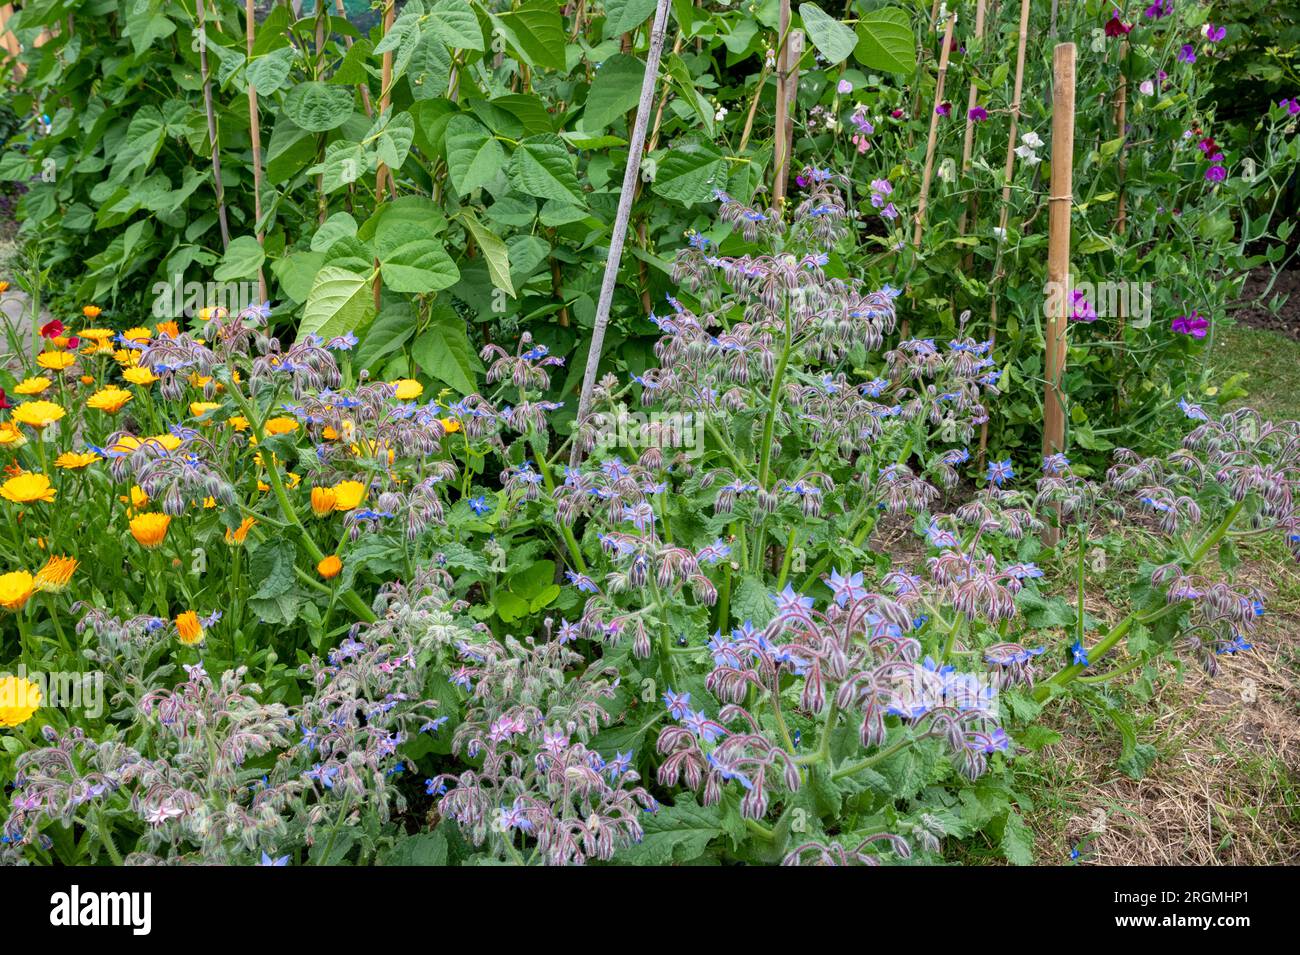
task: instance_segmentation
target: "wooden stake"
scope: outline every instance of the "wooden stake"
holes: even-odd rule
[[[931,114],[923,176],[915,218],[915,226],[913,246],[919,249],[924,227],[924,222],[932,179],[934,158],[936,148],[939,122],[938,109],[943,102],[945,79],[950,57],[954,27],[957,18],[955,13],[949,17],[945,31],[936,79],[935,107]]]
[[[798,87],[798,66],[802,57],[804,36],[802,30],[790,30],[790,0],[781,0],[779,28],[780,44],[776,55],[777,71],[774,154],[773,207],[779,207],[785,198],[793,138],[793,109]]]
[[[968,105],[961,168],[963,176],[969,172],[973,150],[975,123],[971,116],[971,111],[976,107],[978,94],[973,69],[968,95]],[[965,235],[968,220],[974,217],[977,200],[976,193],[972,191],[967,208],[962,214],[959,220],[959,235]],[[976,12],[975,37],[979,40],[983,39],[985,28],[986,0],[978,0]]]
[[[224,187],[222,181],[219,154],[219,145],[206,48],[207,43],[205,31],[206,17],[204,0],[196,0],[196,11],[199,33],[199,51],[202,83],[208,135],[210,140],[216,202],[223,247],[223,251],[229,246],[230,236],[224,201]]]
[[[658,0],[650,37],[650,43],[635,121],[631,131],[627,161],[595,316],[591,342],[588,351],[575,426],[580,426],[590,412],[593,392],[603,349],[603,341],[608,323],[614,288],[618,277],[636,183],[640,175],[640,162],[646,141],[664,43],[670,0]],[[583,454],[582,442],[576,439],[572,441],[571,466],[577,466]]]
[[[381,72],[381,96],[379,106],[380,117],[388,110],[390,100],[393,68],[393,53],[391,51],[383,53]],[[386,165],[380,162],[376,172],[376,210],[384,200]],[[394,0],[387,0],[384,11],[382,36],[386,36],[392,27],[395,17]],[[375,260],[376,271],[373,287],[373,299],[376,312],[380,308],[382,283],[378,267],[379,263]]]
[[[1049,210],[1048,277],[1051,307],[1047,316],[1045,334],[1045,377],[1043,447],[1044,456],[1065,450],[1065,419],[1062,387],[1067,355],[1067,333],[1070,310],[1070,223],[1072,207],[1072,174],[1074,135],[1076,46],[1072,43],[1062,43],[1055,46],[1053,60],[1053,105]],[[1049,527],[1048,542],[1055,543],[1056,529]]]
[[[257,92],[251,80],[248,84],[248,93],[253,174],[256,236],[259,244],[264,244],[264,230],[262,224],[263,209],[262,204],[262,169],[259,108]],[[245,24],[248,62],[252,60],[255,41],[255,19],[254,0],[245,0]],[[269,300],[267,285],[263,268],[259,266],[258,273],[260,301],[264,302]]]
[[[1125,71],[1128,49],[1128,40],[1121,42],[1119,57],[1119,74],[1116,96],[1116,121],[1118,136],[1121,142],[1118,159],[1118,199],[1115,232],[1119,237],[1126,233],[1126,200],[1125,187],[1126,159],[1127,83]],[[1116,368],[1114,406],[1118,411],[1123,389],[1123,366],[1125,350],[1127,296],[1121,295],[1118,299]]]
[[[1008,143],[1004,165],[1004,183],[1002,191],[998,230],[999,244],[995,259],[994,274],[990,284],[990,353],[997,340],[997,297],[996,288],[1000,275],[1003,245],[1009,220],[1009,213],[1018,135],[1018,121],[1020,113],[1026,55],[1030,0],[1021,0],[1017,61],[1013,87],[1013,100],[1010,106],[1010,126]],[[977,470],[983,470],[988,438],[988,422],[981,425],[979,448],[977,455]]]

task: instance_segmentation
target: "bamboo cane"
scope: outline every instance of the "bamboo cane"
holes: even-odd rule
[[[957,17],[954,13],[948,18],[936,79],[935,107],[931,114],[923,176],[915,218],[913,246],[919,249],[924,227],[925,217],[932,180],[934,157],[936,148],[940,115],[937,111],[943,102],[945,79],[949,63],[953,32]]]
[[[788,51],[791,17],[790,0],[780,0],[778,26],[779,45],[776,54],[776,87],[774,145],[774,168],[772,194],[774,207],[779,207],[784,198],[786,190],[786,165],[788,158],[785,132],[787,127],[789,100],[786,94],[786,86],[788,78]]]
[[[973,151],[975,124],[971,114],[977,104],[978,91],[973,72],[969,87],[967,115],[961,169],[963,176],[969,173]],[[958,230],[960,235],[965,235],[968,221],[974,217],[977,202],[976,193],[972,191],[967,208],[960,217]],[[986,0],[978,0],[976,11],[975,36],[977,40],[983,40],[985,29]]]
[[[1065,451],[1065,421],[1063,383],[1067,351],[1067,333],[1070,309],[1070,222],[1072,207],[1072,176],[1074,133],[1076,48],[1074,43],[1062,43],[1055,46],[1053,60],[1053,109],[1051,166],[1049,207],[1048,281],[1052,296],[1045,331],[1045,379],[1043,439],[1043,456]],[[1049,527],[1044,535],[1046,544],[1055,544],[1058,529]]]
[[[1115,234],[1122,237],[1126,231],[1126,202],[1125,183],[1126,165],[1127,81],[1124,69],[1127,58],[1128,40],[1121,42],[1119,57],[1119,74],[1116,97],[1116,121],[1118,136],[1121,142],[1118,160],[1118,196]],[[1117,411],[1122,397],[1123,385],[1123,365],[1125,354],[1125,345],[1127,300],[1125,296],[1119,296],[1118,307],[1115,389],[1114,405]]]
[[[255,86],[251,80],[248,83],[248,92],[254,191],[255,221],[256,235],[259,245],[264,244],[265,235],[262,220],[263,215],[262,198],[262,173],[260,125],[258,98]],[[256,24],[255,19],[254,0],[245,0],[245,20],[247,55],[248,62],[252,62],[254,49]],[[260,265],[258,269],[259,293],[260,301],[264,302],[268,300],[268,292],[264,269]]]
[[[1000,275],[1002,248],[1009,219],[1010,203],[1015,162],[1027,43],[1030,6],[1030,0],[1021,0],[1016,71],[1013,86],[1013,99],[1009,109],[1010,121],[1008,144],[1004,166],[1004,182],[1002,192],[998,231],[999,245],[995,260],[994,274],[990,286],[990,352],[997,339],[997,299],[996,288]],[[981,424],[979,448],[977,455],[977,469],[982,470],[988,442],[988,422]]]
[[[223,246],[223,251],[229,246],[230,236],[224,200],[224,187],[222,182],[217,131],[206,48],[207,43],[205,34],[206,16],[204,0],[196,0],[196,11],[199,33],[199,53],[207,129],[210,141],[215,193],[219,223]]]
[[[371,101],[369,87],[363,83],[358,85],[361,95],[364,109],[368,117],[373,117],[373,109]],[[338,16],[343,19],[347,19],[347,15],[343,0],[335,0],[335,6]],[[344,35],[343,40],[346,49],[351,49],[353,42],[351,37]]]
[[[626,167],[595,316],[591,342],[588,350],[576,422],[579,428],[589,414],[615,286],[617,279],[630,216],[635,184],[640,174],[640,161],[645,144],[663,48],[670,0],[658,0],[650,36],[650,43],[637,112],[628,147],[628,161]],[[571,464],[576,467],[583,453],[582,442],[575,437],[572,443]]]

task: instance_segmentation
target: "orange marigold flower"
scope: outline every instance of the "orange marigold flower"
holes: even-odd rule
[[[99,460],[100,456],[94,452],[87,451],[83,452],[64,452],[53,462],[56,467],[67,470],[82,469]]]
[[[149,368],[142,366],[133,366],[125,369],[122,374],[124,379],[129,383],[146,387],[160,379]]]
[[[42,694],[39,685],[22,677],[10,675],[0,679],[0,726],[15,727],[24,723],[32,717],[39,708],[42,700]]]
[[[76,356],[68,352],[56,351],[46,351],[37,356],[37,363],[42,367],[50,370],[61,371],[66,369],[76,362]]]
[[[346,480],[334,485],[332,489],[336,497],[334,509],[338,511],[349,511],[355,509],[365,497],[367,488],[365,484],[358,481]]]
[[[61,406],[53,402],[38,400],[21,403],[13,408],[12,415],[12,421],[40,430],[63,418],[66,412]]]
[[[178,338],[180,334],[178,322],[171,320],[156,323],[155,330],[160,336],[172,338]]]
[[[116,386],[109,386],[97,391],[86,400],[87,407],[105,412],[109,414],[116,414],[134,397],[131,392]]]
[[[338,575],[342,569],[342,563],[340,559],[337,555],[328,555],[321,560],[317,565],[317,572],[324,579],[330,579]]]
[[[36,590],[46,592],[59,593],[66,589],[79,563],[74,557],[51,555],[43,567],[36,573],[34,583]]]
[[[418,381],[411,379],[400,379],[389,383],[395,388],[395,398],[402,401],[408,401],[417,398],[423,393],[424,389],[423,385]]]
[[[38,473],[23,472],[5,481],[0,487],[0,496],[12,502],[20,504],[38,502],[52,503],[57,493],[46,475]]]
[[[268,419],[263,426],[265,433],[269,435],[280,435],[290,433],[298,429],[299,425],[297,421],[291,417],[283,416],[279,416]]]
[[[35,591],[35,582],[33,576],[25,570],[21,570],[0,575],[0,607],[12,612],[16,612],[22,609]]]
[[[100,307],[93,305],[88,305],[82,308],[82,314],[88,319],[93,320],[102,314],[102,310]]]
[[[29,377],[14,386],[13,390],[15,394],[26,396],[35,396],[44,393],[52,384],[51,379],[44,377]]]
[[[196,646],[204,641],[204,629],[195,611],[189,610],[181,613],[175,619],[178,640],[183,646]]]
[[[82,375],[80,378],[81,383],[87,386],[92,385],[96,382],[94,376],[88,375]]]
[[[338,496],[332,488],[324,487],[313,487],[311,491],[311,505],[313,513],[318,517],[326,517],[334,511]]]
[[[144,513],[133,517],[130,522],[130,530],[135,540],[143,547],[150,550],[158,548],[164,542],[171,519],[170,515],[159,513]]]
[[[244,518],[239,526],[233,529],[228,528],[225,533],[225,540],[228,545],[233,546],[242,546],[245,542],[248,534],[250,530],[256,523],[255,519],[250,516]]]

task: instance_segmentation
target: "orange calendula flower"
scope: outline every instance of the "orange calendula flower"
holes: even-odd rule
[[[108,386],[96,392],[87,399],[87,407],[93,409],[102,411],[109,414],[116,414],[134,397],[131,392],[116,386]]]
[[[84,468],[100,460],[100,456],[93,452],[64,452],[53,462],[56,467],[67,470],[75,470]]]
[[[239,526],[233,529],[228,528],[225,533],[225,540],[228,545],[233,547],[244,545],[248,534],[250,530],[256,523],[255,519],[251,517],[245,517]]]
[[[11,284],[7,281],[0,281],[0,294],[5,293],[9,288]]]
[[[17,612],[24,607],[35,591],[35,581],[32,575],[24,569],[0,575],[0,606],[11,612]]]
[[[94,384],[95,380],[94,376],[88,375],[82,375],[80,378],[80,382],[84,385],[88,386]]]
[[[45,564],[36,574],[34,580],[35,589],[42,592],[59,593],[65,590],[80,563],[74,558],[66,556],[51,555]]]
[[[395,398],[402,401],[408,401],[417,398],[423,393],[424,389],[423,385],[418,381],[411,379],[400,379],[389,383],[395,388]]]
[[[52,384],[51,379],[44,377],[29,377],[16,385],[13,390],[15,394],[26,396],[36,396],[45,392]]]
[[[31,718],[40,707],[42,696],[39,685],[22,677],[9,675],[0,679],[0,726],[9,727],[17,727]]]
[[[88,319],[93,320],[102,314],[102,310],[100,307],[93,305],[88,305],[82,308],[82,314]]]
[[[144,513],[133,517],[130,522],[130,530],[135,540],[143,547],[150,550],[158,548],[164,542],[171,519],[169,515],[158,513]]]
[[[155,330],[159,336],[171,338],[178,338],[180,334],[178,322],[171,320],[156,323]]]
[[[196,646],[204,641],[204,630],[196,612],[189,610],[181,613],[175,619],[178,640],[183,646]]]
[[[124,379],[129,383],[141,386],[147,386],[159,380],[158,376],[153,373],[149,368],[142,366],[133,366],[125,369],[122,374]]]
[[[47,476],[39,473],[23,472],[5,481],[0,487],[0,496],[12,502],[21,504],[38,502],[53,503],[57,491],[50,483]]]
[[[324,487],[313,487],[311,491],[311,505],[313,513],[320,518],[326,517],[334,511],[338,496],[332,488]]]
[[[330,579],[338,575],[342,569],[342,563],[340,559],[337,555],[328,555],[321,560],[317,565],[317,572],[324,579]]]
[[[332,489],[336,497],[335,506],[335,511],[349,511],[355,509],[366,496],[366,485],[358,481],[347,480],[335,484]]]
[[[46,351],[37,356],[37,363],[42,367],[50,370],[59,371],[65,370],[76,362],[76,356],[68,352],[54,351]]]
[[[13,408],[12,415],[12,421],[40,430],[62,419],[66,412],[61,406],[53,402],[38,400],[21,403]]]
[[[297,430],[299,426],[298,422],[293,418],[285,416],[279,416],[268,419],[262,427],[267,435],[279,435],[291,433]]]
[[[7,447],[15,450],[25,444],[27,440],[19,428],[10,421],[0,422],[0,447]]]

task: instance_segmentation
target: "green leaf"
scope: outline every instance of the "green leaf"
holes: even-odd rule
[[[1033,849],[1033,834],[1017,811],[1013,808],[1008,810],[1001,840],[1001,849],[1004,857],[1014,865],[1023,866],[1032,865],[1034,860]]]
[[[328,145],[323,162],[313,166],[308,172],[322,175],[322,188],[327,194],[356,181],[370,168],[370,163],[361,144],[352,142],[336,141]]]
[[[484,126],[471,116],[460,114],[452,117],[447,123],[444,135],[448,174],[458,195],[465,196],[491,182],[505,165],[505,151],[501,144]]]
[[[256,598],[275,598],[292,590],[295,586],[296,545],[293,541],[283,538],[271,538],[257,546],[250,555],[249,570],[250,580],[259,582],[253,594]]]
[[[615,862],[634,865],[664,865],[693,861],[701,855],[712,840],[723,834],[721,811],[717,806],[702,808],[695,801],[692,795],[685,794],[678,797],[675,806],[660,806],[657,812],[645,815],[642,821],[644,835],[642,841],[616,853]]]
[[[638,104],[646,65],[636,57],[620,54],[604,61],[596,75],[587,97],[582,123],[584,131],[591,133],[599,132],[616,120],[621,118]]]
[[[558,4],[549,0],[532,0],[515,11],[500,14],[494,18],[506,38],[528,65],[562,71],[567,68],[566,51],[567,39]]]
[[[296,58],[296,50],[292,47],[283,47],[261,56],[257,56],[247,63],[246,74],[248,81],[260,96],[269,96],[279,91],[285,84]]]
[[[577,178],[573,159],[563,141],[557,135],[543,134],[523,140],[512,155],[508,170],[511,183],[522,192],[544,199],[556,199],[586,208],[586,201]]]
[[[465,322],[449,307],[435,310],[431,324],[416,340],[412,350],[413,359],[425,373],[443,382],[463,396],[478,391],[477,376],[481,367],[469,341]]]
[[[656,0],[606,0],[605,5],[606,18],[604,32],[606,38],[621,36],[634,30],[645,22],[656,9]]]
[[[374,370],[379,361],[401,348],[413,337],[418,323],[418,316],[410,303],[403,301],[384,307],[362,336],[355,352],[355,362],[358,367]]]
[[[255,277],[265,260],[265,254],[262,246],[254,236],[241,236],[232,240],[223,257],[221,263],[214,271],[213,278],[220,282],[228,282]]]
[[[432,28],[424,32],[412,51],[406,76],[414,97],[419,100],[446,98],[449,86],[452,63],[452,54],[443,40]]]
[[[832,66],[837,65],[845,60],[854,50],[858,43],[858,38],[853,29],[830,16],[814,3],[804,3],[799,5],[799,13],[814,45]]]
[[[858,21],[857,33],[858,41],[853,53],[858,62],[869,68],[886,72],[910,74],[916,67],[916,50],[910,16],[903,10],[887,8],[864,14]]]
[[[295,84],[286,96],[284,102],[284,113],[299,127],[310,132],[325,132],[341,126],[353,113],[354,91],[349,87],[335,86],[316,81]]]
[[[703,201],[711,197],[715,188],[726,187],[726,164],[719,152],[710,145],[687,143],[676,147],[659,161],[651,190],[660,196],[687,204]]]
[[[117,148],[116,156],[110,178],[116,181],[123,181],[135,168],[149,168],[163,143],[166,135],[164,120],[159,109],[153,106],[145,106],[134,114],[123,138]]]
[[[441,243],[417,224],[400,219],[381,222],[376,233],[375,247],[384,283],[393,291],[405,293],[427,293],[450,287],[460,279],[459,270],[447,254]]]
[[[327,251],[337,241],[342,238],[355,237],[357,233],[357,224],[351,213],[341,211],[333,214],[317,229],[311,240],[310,246],[313,251]]]
[[[494,286],[501,289],[511,296],[516,296],[511,276],[509,251],[506,245],[501,239],[479,222],[471,210],[465,209],[458,214],[479,247],[487,264],[490,277]]]
[[[408,112],[400,112],[390,118],[378,135],[376,141],[376,150],[379,160],[392,169],[399,169],[405,162],[414,137],[414,119]]]
[[[371,277],[335,266],[324,266],[318,273],[306,303],[298,334],[300,340],[311,334],[332,338],[360,328],[371,318],[374,309]]]
[[[430,15],[431,21],[437,28],[447,45],[452,48],[485,51],[483,33],[479,22],[472,9],[461,0],[440,0],[434,6]]]
[[[439,829],[431,832],[423,832],[410,836],[399,838],[392,850],[383,856],[380,864],[386,866],[443,866],[447,864],[448,850],[446,836]]]

